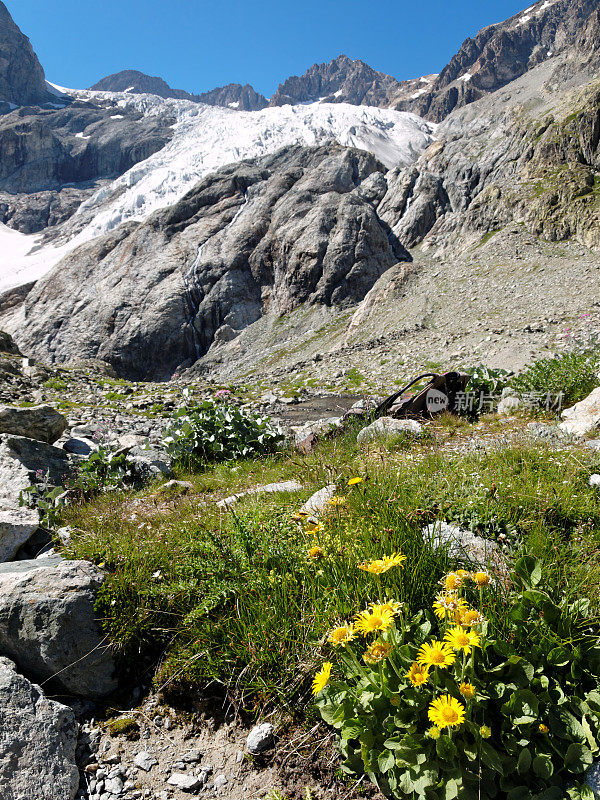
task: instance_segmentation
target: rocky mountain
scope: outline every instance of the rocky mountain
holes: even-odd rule
[[[24,302],[25,325],[19,339],[29,352],[56,361],[70,360],[73,356],[106,359],[122,374],[162,378],[203,356],[215,340],[231,340],[268,310],[282,315],[305,303],[342,306],[359,301],[389,267],[410,257],[377,213],[377,206],[386,191],[385,167],[368,153],[333,145],[316,148],[290,148],[257,161],[227,167],[204,179],[174,207],[153,214],[144,224],[129,223],[71,253],[60,264],[59,268],[38,282]]]
[[[35,54],[28,39],[13,21],[4,3],[0,1],[0,115],[15,107],[23,105],[39,105],[49,103],[55,99],[49,90],[45,80],[44,71]]]
[[[248,84],[244,85],[232,83],[201,94],[192,94],[188,92],[171,88],[162,78],[149,76],[141,72],[132,70],[125,70],[102,79],[91,87],[89,91],[120,92],[136,94],[152,94],[166,99],[170,98],[202,103],[215,106],[229,107],[238,110],[251,111],[263,109],[268,105],[267,99],[258,93]]]

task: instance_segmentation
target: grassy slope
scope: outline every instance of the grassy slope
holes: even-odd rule
[[[130,495],[106,495],[69,511],[67,521],[77,529],[68,554],[104,564],[108,574],[98,609],[113,640],[119,647],[123,671],[131,670],[136,681],[153,679],[158,687],[201,687],[214,680],[250,707],[272,701],[296,708],[307,690],[313,668],[328,652],[324,635],[333,624],[350,617],[381,594],[377,582],[356,568],[359,561],[401,549],[409,557],[405,568],[387,573],[382,593],[408,602],[414,611],[431,602],[439,579],[449,565],[443,553],[434,554],[422,542],[421,527],[440,518],[479,525],[486,534],[506,536],[516,550],[524,549],[543,560],[549,585],[590,597],[599,606],[600,565],[597,558],[600,524],[597,491],[588,486],[589,475],[598,466],[598,457],[583,448],[550,449],[516,433],[511,446],[470,453],[459,444],[473,434],[506,437],[509,426],[491,420],[475,426],[448,417],[433,424],[424,440],[358,448],[354,431],[324,444],[307,457],[291,451],[274,458],[209,467],[200,475],[180,475],[195,487],[188,494],[167,496],[155,486]],[[304,499],[327,483],[336,483],[348,502],[332,510],[322,530],[313,536],[290,517]],[[288,478],[299,479],[305,488],[302,493],[245,499],[230,512],[218,511],[214,500],[244,488]],[[502,626],[504,598],[499,594],[491,600],[486,614]],[[306,552],[317,543],[325,551],[322,560],[312,560]],[[349,490],[348,478],[362,475],[364,482]]]

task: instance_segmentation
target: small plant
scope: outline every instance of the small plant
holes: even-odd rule
[[[409,619],[406,606],[393,600],[376,600],[353,621],[332,629],[328,640],[339,655],[340,678],[332,679],[333,664],[327,661],[315,677],[313,688],[322,717],[340,732],[340,746],[346,771],[367,774],[386,796],[419,800],[476,800],[501,796],[513,800],[562,800],[566,795],[583,800],[594,796],[581,781],[599,749],[600,715],[600,652],[597,623],[589,615],[589,603],[582,600],[571,603],[562,598],[557,602],[540,586],[542,575],[540,564],[527,556],[518,561],[507,598],[505,630],[501,633],[483,614],[487,593],[501,591],[487,572],[456,571],[446,574],[431,613],[423,610]],[[383,559],[361,566],[376,575],[380,590]]]
[[[600,367],[600,360],[597,350],[584,349],[565,353],[536,361],[522,372],[511,379],[510,386],[520,395],[533,394],[561,396],[563,405],[569,406],[583,399],[595,388],[599,385],[598,371]]]
[[[170,456],[176,461],[189,464],[214,461],[223,461],[266,454],[276,450],[284,438],[282,431],[271,422],[270,418],[222,401],[207,400],[194,407],[182,409],[175,414],[163,440]]]
[[[464,369],[470,376],[467,386],[467,391],[474,392],[478,397],[480,394],[496,396],[501,395],[502,391],[506,386],[509,379],[512,373],[502,369],[494,369],[484,365],[480,365]]]
[[[61,512],[67,502],[67,492],[63,486],[54,486],[49,480],[49,470],[45,474],[41,469],[36,472],[36,483],[20,492],[19,497],[19,506],[38,509],[41,525],[49,530],[55,527],[59,521]]]

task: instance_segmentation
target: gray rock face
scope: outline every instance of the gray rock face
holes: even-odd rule
[[[25,508],[16,508],[9,510],[0,510],[0,563],[8,561],[15,557],[20,547],[26,543],[39,527],[38,512]]]
[[[485,567],[493,563],[499,568],[503,564],[502,556],[496,543],[478,536],[469,531],[464,530],[445,522],[439,522],[428,526],[423,531],[423,539],[435,549],[442,548],[448,553],[449,557],[462,562],[473,563]]]
[[[373,181],[369,181],[369,198],[361,196],[360,188],[373,173],[385,173],[385,168],[369,153],[332,145],[316,148],[289,148],[262,159],[225,168],[205,179],[172,208],[155,213],[144,224],[125,224],[110,234],[76,250],[33,288],[25,303],[26,320],[18,342],[44,361],[68,361],[75,357],[94,357],[109,361],[120,373],[142,378],[170,376],[179,366],[188,366],[208,351],[223,324],[239,331],[260,318],[265,308],[283,313],[304,304],[342,305],[360,300],[386,270],[410,256],[379,217],[374,206],[385,190],[385,179],[373,197]]]
[[[68,707],[44,697],[40,688],[18,674],[13,663],[5,658],[0,658],[0,796],[5,800],[70,800],[76,796],[79,783],[79,773],[75,761],[77,726],[73,712]]]
[[[227,107],[242,111],[251,111],[263,109],[269,104],[267,98],[261,94],[256,92],[250,84],[243,85],[234,83],[194,96],[195,101],[210,105]]]
[[[60,413],[50,406],[42,405],[25,408],[19,408],[7,406],[0,406],[0,433],[14,434],[18,436],[22,436],[51,444],[61,437],[67,426],[67,419]]]
[[[0,439],[0,504],[2,499],[9,498],[13,504],[21,490],[31,485],[36,479],[36,473],[48,478],[49,482],[55,485],[62,485],[70,472],[70,466],[67,455],[64,451],[59,448],[27,438],[6,434],[1,434]]]
[[[116,687],[113,662],[109,647],[94,616],[94,604],[97,592],[103,581],[102,573],[90,563],[81,561],[65,561],[55,556],[40,560],[20,561],[0,565],[0,653],[12,658],[25,673],[40,681],[52,680],[68,692],[90,698],[101,698],[111,693]]]
[[[46,103],[54,99],[47,89],[44,72],[32,48],[28,38],[21,32],[12,19],[4,3],[0,1],[0,113],[8,111],[11,106]]]
[[[563,421],[559,426],[560,430],[564,433],[575,436],[583,436],[593,430],[600,426],[600,388],[596,388],[584,399],[570,408],[564,410],[561,414]]]
[[[414,420],[400,420],[389,417],[381,417],[360,431],[357,436],[357,442],[360,444],[376,440],[388,440],[407,435],[417,437],[422,435],[423,431],[423,426]]]

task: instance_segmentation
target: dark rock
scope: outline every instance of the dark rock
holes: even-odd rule
[[[44,72],[32,48],[28,38],[22,33],[12,19],[4,3],[0,1],[0,114],[4,103],[6,111],[15,106],[42,104],[56,99],[48,90],[45,80]]]
[[[7,353],[7,354],[20,356],[21,354],[18,347],[12,338],[9,334],[2,331],[0,331],[0,353]]]
[[[44,405],[21,408],[10,406],[0,406],[0,434],[13,434],[17,436],[34,439],[51,445],[61,437],[67,426],[67,419],[52,407]]]

